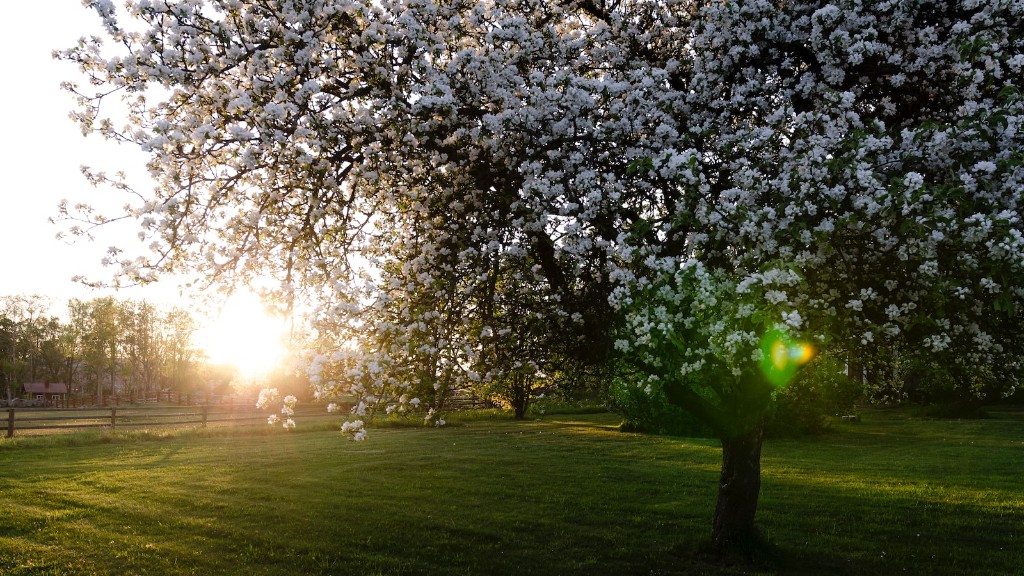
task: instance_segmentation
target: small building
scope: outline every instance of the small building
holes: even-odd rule
[[[40,382],[38,383],[24,383],[23,388],[28,400],[39,402],[49,406],[65,405],[68,392],[68,385],[64,383],[58,383]]]

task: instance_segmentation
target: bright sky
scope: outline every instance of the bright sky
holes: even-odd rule
[[[53,298],[58,306],[70,298],[90,298],[105,295],[71,281],[77,274],[104,281],[111,275],[99,264],[108,246],[131,241],[137,231],[130,224],[98,232],[96,241],[70,244],[54,237],[62,228],[49,222],[62,198],[96,205],[121,206],[127,199],[112,191],[92,188],[79,171],[83,164],[111,172],[122,170],[131,175],[145,175],[144,155],[93,136],[86,139],[68,115],[74,104],[72,96],[59,88],[62,81],[79,78],[75,65],[51,59],[52,50],[72,47],[79,37],[100,33],[97,17],[77,0],[34,0],[5,3],[0,25],[0,53],[5,54],[4,85],[0,93],[0,109],[3,113],[3,130],[0,145],[0,295],[39,294]],[[254,297],[243,295],[232,299],[199,337],[215,360],[264,366],[278,346],[284,323],[267,317]],[[112,295],[127,299],[145,299],[159,305],[177,305],[188,309],[191,298],[180,293],[173,282],[140,288],[125,289]]]
[[[70,297],[88,297],[92,294],[71,281],[71,277],[79,273],[101,278],[100,260],[109,241],[70,246],[54,238],[59,229],[46,220],[57,214],[57,204],[63,198],[93,201],[100,194],[86,182],[78,168],[83,164],[104,165],[120,151],[94,138],[86,139],[68,117],[73,102],[70,96],[59,88],[60,82],[76,75],[75,66],[51,59],[52,50],[73,45],[79,36],[94,33],[96,27],[89,26],[95,19],[75,0],[43,0],[34,2],[12,2],[5,6],[5,17],[0,20],[0,49],[5,56],[5,87],[0,92],[0,108],[4,114],[3,137],[0,141],[0,170],[3,201],[0,205],[0,246],[3,271],[0,277],[0,294],[37,293],[65,300]]]

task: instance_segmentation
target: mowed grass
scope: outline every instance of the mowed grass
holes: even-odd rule
[[[150,574],[256,575],[437,574],[1024,574],[1024,419],[1014,413],[983,421],[929,421],[878,411],[822,437],[768,441],[765,446],[759,523],[771,545],[752,565],[722,565],[706,554],[721,453],[715,440],[620,434],[614,415],[549,415],[538,421],[482,420],[442,429],[379,429],[361,444],[322,429],[296,433],[268,430],[50,439],[36,438],[0,442],[0,575]]]

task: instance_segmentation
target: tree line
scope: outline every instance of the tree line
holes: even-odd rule
[[[207,364],[192,336],[197,328],[194,317],[188,311],[175,307],[163,309],[145,301],[125,300],[108,297],[68,300],[65,315],[55,315],[51,299],[36,295],[0,296],[0,387],[8,404],[21,395],[23,384],[30,382],[67,383],[70,395],[86,401],[93,400],[100,404],[114,396],[147,397],[162,391],[193,392],[200,382],[215,382],[225,385],[231,376]]]

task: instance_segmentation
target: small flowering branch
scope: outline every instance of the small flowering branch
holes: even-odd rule
[[[429,426],[432,422],[436,426],[440,427],[446,425],[446,421],[442,418],[439,418],[437,412],[434,408],[430,408],[427,413],[424,417],[424,424]]]
[[[362,441],[366,439],[367,435],[364,422],[361,420],[356,420],[352,421],[347,421],[342,424],[341,431],[342,435],[349,435],[353,441]]]
[[[284,429],[290,430],[296,428],[296,423],[293,417],[295,413],[295,407],[298,401],[294,395],[287,395],[281,401],[280,415],[276,413],[269,416],[267,421],[269,425],[276,425],[280,423]],[[260,391],[256,406],[259,409],[266,409],[277,402],[280,395],[278,388],[267,388]]]

